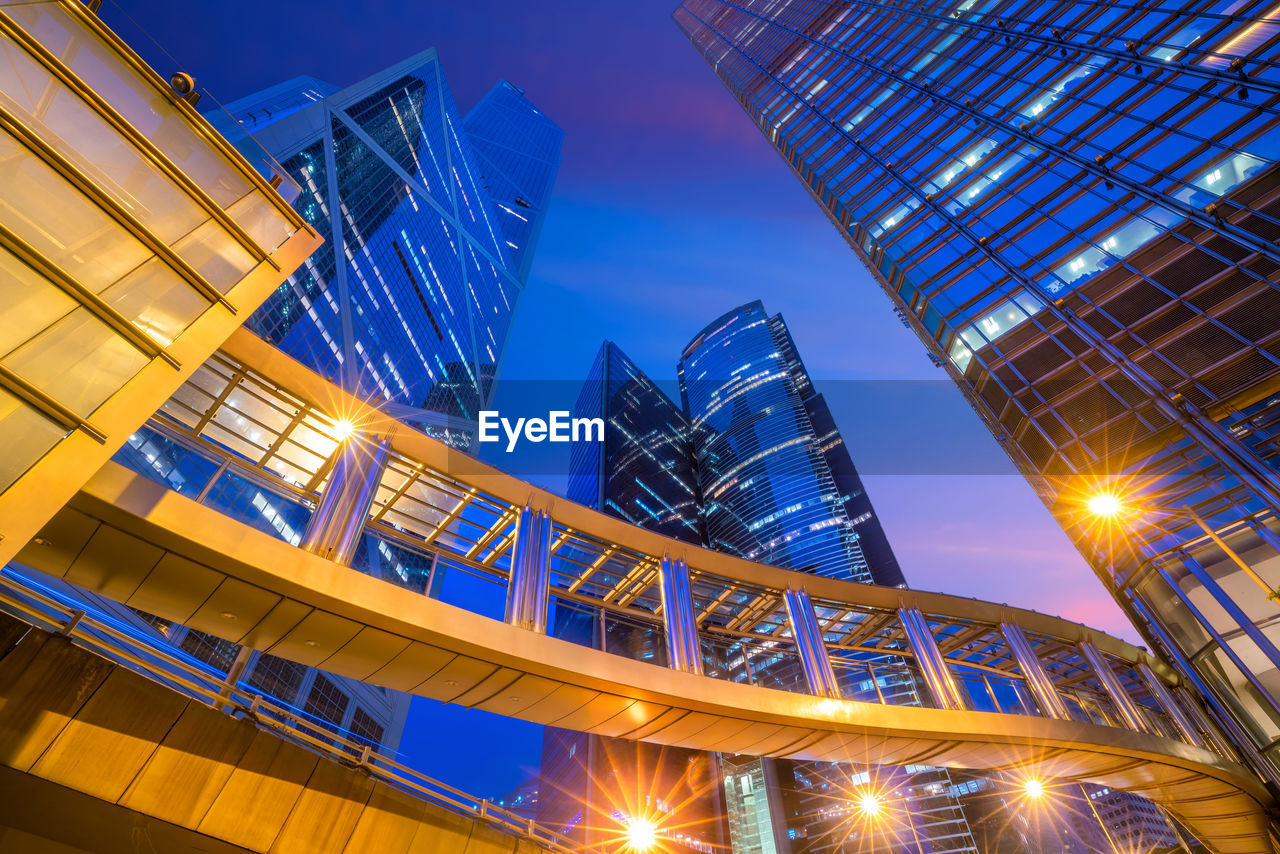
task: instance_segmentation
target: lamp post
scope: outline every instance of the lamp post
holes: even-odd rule
[[[1280,587],[1274,588],[1268,585],[1255,570],[1236,553],[1200,515],[1187,506],[1153,508],[1172,516],[1187,519],[1195,523],[1215,545],[1216,545],[1251,579],[1264,591],[1268,600],[1280,603]],[[1128,506],[1117,493],[1110,490],[1104,489],[1096,492],[1087,499],[1085,505],[1089,513],[1099,519],[1109,522],[1113,521],[1124,529],[1123,513],[1128,509],[1141,510],[1141,508]]]

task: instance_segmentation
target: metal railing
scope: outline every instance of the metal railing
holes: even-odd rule
[[[241,683],[230,684],[225,673],[189,660],[158,636],[151,638],[93,611],[75,607],[75,603],[8,568],[0,569],[0,610],[37,628],[65,637],[73,644],[214,709],[251,722],[254,726],[345,766],[359,768],[371,776],[406,793],[521,838],[527,838],[558,854],[578,853],[582,848],[569,838],[483,798],[479,798],[419,772],[370,743],[325,720],[298,711]]]

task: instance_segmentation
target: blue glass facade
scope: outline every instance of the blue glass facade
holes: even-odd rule
[[[1270,783],[1280,783],[1280,626],[1270,594],[1280,583],[1280,451],[1276,443],[1280,394],[1279,190],[1274,162],[1280,149],[1280,27],[1269,2],[1208,2],[1155,6],[1076,2],[1047,6],[983,0],[899,6],[856,0],[686,0],[674,20],[830,217],[939,366],[947,371],[1152,645],[1177,665]],[[1089,516],[1089,498],[1105,491],[1123,508],[1107,520]]]
[[[836,460],[838,435],[825,404],[817,395],[781,316],[769,317],[759,301],[734,309],[707,326],[685,347],[678,369],[684,406],[694,428],[696,463],[704,504],[704,518],[710,547],[762,562],[849,580],[871,582],[877,578],[863,551],[847,505],[852,501],[867,509],[861,524],[876,535],[890,585],[902,583],[903,579],[841,441],[844,483],[838,484],[828,460]],[[824,419],[820,430],[814,426],[811,409]]]
[[[575,406],[574,417],[595,417],[605,420],[604,442],[576,442],[572,448],[569,497],[635,524],[700,546],[704,543],[698,482],[695,470],[691,423],[680,408],[612,342],[606,341],[599,351]]]
[[[465,443],[467,432],[447,429],[472,420],[489,399],[558,166],[562,132],[509,83],[501,82],[464,119],[457,110],[433,49],[339,91],[303,77],[226,106],[228,113],[246,122],[256,138],[304,188],[294,207],[329,240],[247,323],[253,331],[317,371],[364,396],[403,407],[397,414],[437,427],[446,438]]]

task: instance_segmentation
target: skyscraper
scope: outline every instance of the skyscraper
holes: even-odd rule
[[[1279,192],[1274,159],[1280,148],[1276,70],[1280,23],[1267,2],[1154,9],[1097,2],[1035,8],[971,0],[944,6],[881,5],[857,0],[688,0],[675,11],[675,21],[831,218],[938,365],[947,371],[1149,642],[1183,672],[1265,779],[1280,783],[1280,655],[1274,591],[1280,581],[1278,409],[1280,371]]]
[[[289,177],[295,213],[327,239],[248,319],[247,326],[302,362],[444,438],[466,444],[466,423],[491,390],[558,166],[561,131],[507,82],[501,82],[462,120],[444,83],[434,51],[426,51],[345,89],[308,77],[295,78],[239,100],[208,116],[209,122],[259,167],[272,162]],[[153,631],[187,654],[295,708],[303,716],[348,731],[358,740],[395,747],[405,723],[409,698],[226,641],[51,580],[64,593],[141,631]],[[266,533],[305,547],[323,514],[322,484],[297,481],[289,467],[246,473],[218,469],[189,423],[161,414],[133,432],[113,460]],[[430,572],[430,559],[365,535],[344,562],[422,593]],[[217,429],[211,440],[241,454],[258,447],[261,426],[242,419]],[[199,370],[208,377],[227,369],[215,359]],[[333,467],[349,451],[331,446]]]
[[[489,401],[512,318],[523,289],[558,165],[563,132],[507,81],[500,82],[463,118],[455,105],[434,50],[428,50],[343,89],[302,76],[230,104],[213,118],[233,141],[250,131],[304,189],[295,206],[329,240],[247,323],[253,331],[344,387],[391,405],[396,413],[459,445],[470,441],[466,426]]]
[[[710,547],[757,561],[842,579],[896,585],[904,583],[900,570],[822,395],[816,391],[780,314],[769,318],[759,300],[727,312],[696,335],[681,355],[678,371],[684,408],[693,426],[697,470],[704,501],[704,513]],[[862,546],[864,537],[874,543],[872,563]]]
[[[697,333],[681,354],[678,371],[685,413],[690,420],[707,535],[712,548],[777,566],[857,582],[905,586],[903,576],[822,395],[817,392],[781,315],[769,316],[759,300],[728,311]],[[911,831],[938,852],[968,852],[976,850],[945,769],[851,768],[833,763],[753,760],[738,762],[725,791],[729,814],[744,820],[730,823],[735,851],[767,852],[788,847],[807,852],[837,851],[853,835],[863,851],[890,851],[900,841],[894,833],[863,833],[849,824],[849,794],[873,778],[881,789],[900,791],[910,815]],[[920,691],[898,656],[874,656],[886,670],[875,690],[897,695],[903,704],[919,704]],[[765,678],[788,663],[751,665]],[[861,547],[864,537],[874,545],[869,554]],[[849,697],[867,686],[850,686]],[[760,786],[773,779],[777,786]]]
[[[769,316],[759,300],[736,308],[707,325],[682,352],[678,366],[679,407],[611,341],[602,345],[575,406],[574,417],[601,417],[606,423],[604,442],[577,442],[571,450],[569,497],[646,528],[735,555],[846,580],[904,585],[901,572],[825,401],[812,382],[781,314]],[[928,768],[866,770],[826,763],[777,761],[748,757],[715,757],[720,786],[700,793],[707,803],[723,803],[731,849],[742,854],[834,851],[850,831],[848,811],[840,809],[841,796],[875,775],[880,784],[898,789],[911,804],[917,834],[938,852],[974,850],[968,829],[944,770]],[[549,729],[543,752],[543,816],[555,826],[571,826],[578,804],[601,800],[598,781],[621,770],[599,766],[600,761],[630,754],[608,739]],[[703,648],[704,667],[734,680],[782,688],[795,683],[794,660],[708,639]],[[918,688],[904,663],[891,655],[872,656],[882,669],[875,686],[849,684],[849,697],[874,691],[909,704],[918,704]],[[640,747],[624,775],[692,762],[689,752]],[[558,611],[553,632],[561,637],[592,631],[599,618]],[[896,841],[889,834],[862,839],[863,851],[890,850]],[[622,629],[605,621],[608,632]]]
[[[574,417],[600,417],[606,424],[603,442],[581,442],[573,444],[568,498],[601,509],[630,522],[697,545],[705,544],[698,479],[695,468],[692,426],[684,411],[613,342],[603,342],[575,405]]]

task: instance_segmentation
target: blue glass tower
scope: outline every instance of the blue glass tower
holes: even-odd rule
[[[1263,777],[1280,788],[1280,631],[1275,602],[1280,579],[1280,234],[1280,23],[1269,0],[1143,5],[1086,2],[1037,7],[992,0],[903,5],[853,0],[687,0],[674,13],[677,24],[838,228],[938,366],[952,378],[1153,648],[1177,667]]]
[[[679,406],[614,343],[606,340],[599,351],[575,406],[574,417],[597,417],[605,420],[604,442],[578,442],[572,446],[571,474],[568,497],[659,533],[699,545],[704,542],[698,481],[695,468],[691,422]]]
[[[468,438],[465,426],[489,400],[515,309],[522,293],[557,168],[563,132],[508,83],[500,82],[464,119],[456,108],[434,50],[428,50],[342,90],[302,77],[226,106],[304,188],[295,206],[328,240],[246,324],[271,343],[352,391],[387,404],[400,416],[436,427],[435,433],[463,444]]]
[[[823,397],[817,393],[780,315],[768,316],[759,300],[727,312],[695,336],[682,354],[678,370],[684,406],[692,424],[706,533],[711,547],[758,561],[842,579],[903,585],[901,572]],[[864,538],[872,544],[873,562],[863,547]]]

